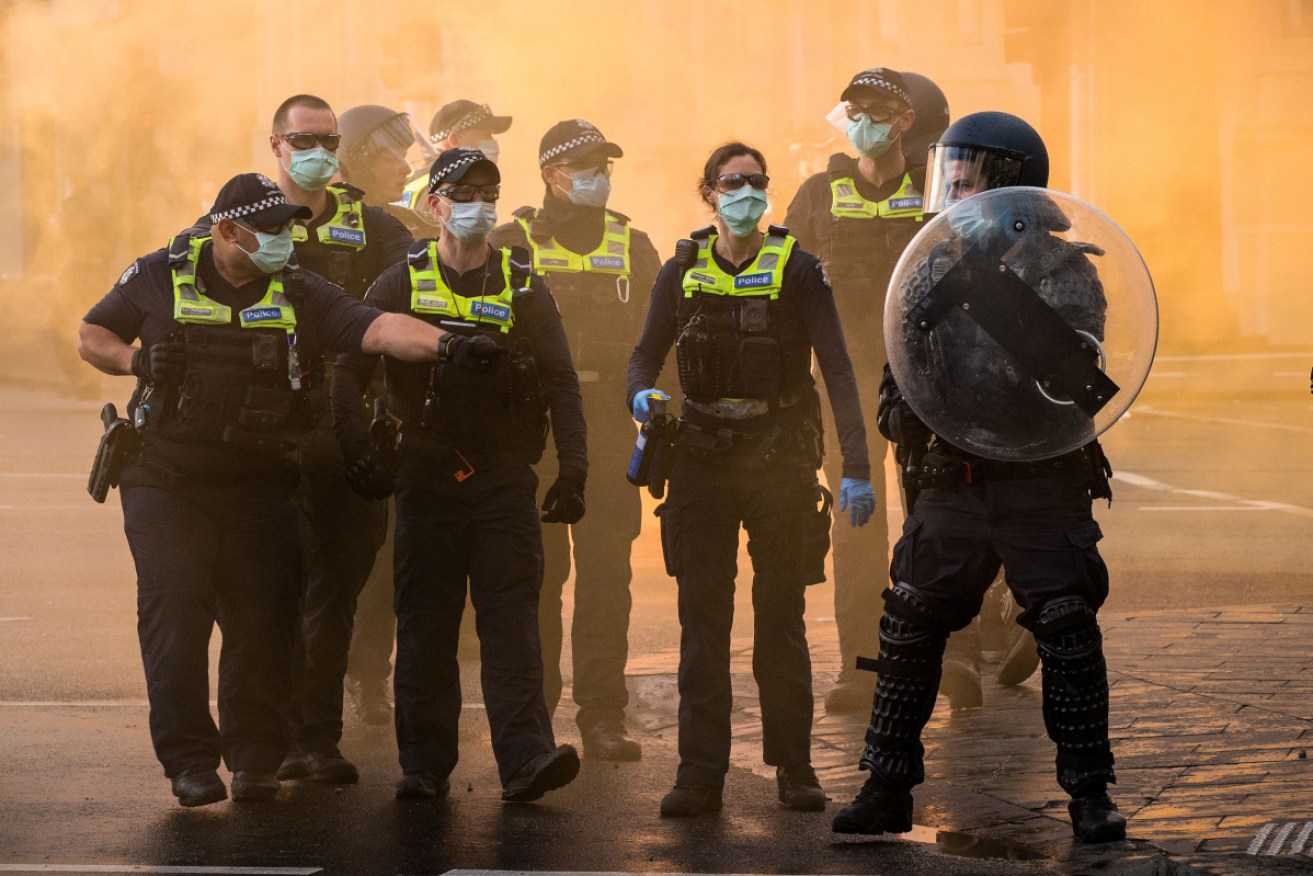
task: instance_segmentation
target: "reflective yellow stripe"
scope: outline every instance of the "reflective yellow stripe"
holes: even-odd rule
[[[512,301],[515,290],[512,283],[509,249],[500,250],[503,287],[500,293],[466,298],[452,291],[441,274],[436,240],[431,240],[421,256],[407,260],[411,285],[411,312],[418,314],[428,314],[493,326],[503,333],[508,333],[515,322]]]
[[[548,245],[540,245],[530,232],[530,221],[538,217],[538,210],[530,217],[516,216],[516,220],[523,228],[533,256],[532,269],[537,273],[563,272],[574,273],[597,273],[629,277],[630,271],[630,227],[611,214],[606,214],[606,228],[598,248],[591,253],[580,255],[558,244],[554,236]]]
[[[199,257],[203,246],[210,238],[190,238],[187,256],[183,264],[171,264],[171,271],[174,300],[174,320],[186,324],[228,325],[231,321],[232,309],[211,299],[205,294],[203,281],[198,274]],[[291,333],[296,329],[296,317],[294,308],[284,294],[281,272],[271,276],[265,295],[258,304],[239,313],[240,327],[265,328],[279,328]]]
[[[874,202],[866,200],[858,191],[854,179],[850,177],[831,180],[832,199],[831,204],[831,214],[837,218],[869,219],[874,218],[915,218],[921,222],[923,217],[923,201],[921,192],[913,185],[910,175],[904,174],[902,183],[897,191],[882,201]]]
[[[766,235],[761,249],[751,265],[737,276],[723,272],[712,256],[712,248],[718,235],[713,234],[699,241],[699,251],[693,265],[684,275],[682,285],[686,299],[697,293],[743,297],[757,297],[768,296],[772,300],[777,299],[781,290],[783,270],[796,241],[792,236]]]

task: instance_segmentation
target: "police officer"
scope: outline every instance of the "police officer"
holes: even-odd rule
[[[1108,593],[1108,573],[1095,545],[1102,535],[1091,514],[1091,498],[1109,496],[1106,464],[1096,441],[1062,457],[1036,462],[998,462],[980,458],[932,435],[903,398],[886,368],[878,421],[881,432],[920,461],[920,494],[895,550],[880,632],[879,680],[861,767],[872,772],[854,802],[839,813],[832,826],[835,832],[873,834],[911,830],[911,788],[925,779],[920,734],[933,709],[947,634],[966,625],[980,610],[984,594],[1001,566],[1023,612],[1019,621],[1035,634],[1043,666],[1043,711],[1047,731],[1057,746],[1057,781],[1071,797],[1068,809],[1076,837],[1098,843],[1125,838],[1125,821],[1108,796],[1107,784],[1115,781],[1108,731],[1108,685],[1096,612]],[[1030,125],[1011,114],[990,112],[968,115],[950,126],[935,145],[926,212],[934,212],[984,189],[1048,185],[1048,157],[1043,141]],[[1030,232],[1036,251],[1007,240],[1018,260],[1016,271],[1096,317],[1096,334],[1102,334],[1103,291],[1086,251],[1047,232],[1066,227],[1045,221],[988,224],[991,219],[964,211],[953,227],[965,235],[973,226]],[[941,269],[927,260],[916,266],[909,282],[928,285]]]
[[[310,208],[289,203],[274,181],[258,174],[241,174],[223,186],[210,213],[211,236],[178,236],[168,246],[132,263],[112,290],[85,316],[78,338],[81,357],[106,373],[139,377],[130,412],[143,428],[144,450],[121,477],[125,529],[138,573],[138,628],[150,704],[150,728],[155,750],[182,806],[197,806],[223,800],[227,792],[216,770],[221,755],[231,772],[233,799],[270,799],[279,788],[275,772],[287,750],[285,727],[294,627],[297,619],[299,546],[293,492],[298,473],[286,453],[323,412],[322,355],[327,350],[386,352],[410,360],[434,360],[444,332],[415,319],[378,313],[292,263],[292,221],[313,218]],[[209,713],[208,648],[216,621],[223,634],[218,693],[219,728]],[[475,364],[469,339],[451,337],[442,346],[452,360]]]
[[[920,178],[904,153],[902,139],[919,118],[909,90],[900,72],[876,66],[855,74],[841,94],[848,122],[847,135],[858,156],[836,153],[830,157],[828,169],[805,180],[787,210],[785,221],[804,249],[819,256],[834,287],[834,296],[863,398],[876,399],[879,373],[885,362],[882,322],[884,293],[899,256],[923,223]],[[872,675],[856,670],[857,658],[876,653],[880,593],[887,585],[883,574],[889,551],[887,518],[880,513],[860,532],[836,524],[834,532],[835,617],[840,640],[841,671],[825,701],[827,712],[861,712],[870,706],[875,685]],[[873,430],[867,435],[871,462],[881,478],[888,444]],[[837,458],[827,464],[827,478],[832,488],[842,479]],[[833,423],[827,419],[826,429],[833,432]]]
[[[499,155],[499,145],[495,139],[496,135],[505,133],[512,124],[512,117],[495,115],[487,104],[479,104],[466,98],[445,104],[432,118],[429,131],[432,143],[437,149],[442,150],[463,146],[479,149],[491,161],[496,163]]]
[[[441,153],[430,176],[431,209],[443,220],[441,237],[415,243],[405,264],[388,269],[370,289],[366,301],[385,311],[412,314],[488,347],[494,368],[486,375],[386,360],[389,408],[401,423],[401,458],[397,475],[396,598],[398,650],[394,683],[399,754],[404,775],[396,787],[398,798],[432,798],[449,793],[449,775],[457,761],[461,696],[456,642],[469,583],[481,645],[483,694],[505,801],[529,801],[573,780],[580,762],[570,745],[556,746],[543,694],[537,620],[542,571],[541,528],[535,504],[536,478],[531,467],[543,453],[549,414],[561,471],[544,504],[544,522],[576,523],[582,517],[587,458],[579,388],[559,314],[543,282],[531,274],[527,252],[492,249],[485,240],[495,223],[500,177],[496,166],[477,150],[459,147]],[[345,443],[359,427],[354,413],[375,361],[369,357],[340,357],[333,384],[335,422]]]
[[[491,239],[495,246],[523,247],[531,252],[534,272],[545,276],[561,311],[581,384],[586,419],[590,425],[590,460],[607,477],[594,479],[589,495],[591,513],[568,532],[561,526],[544,532],[545,574],[539,609],[548,710],[554,710],[561,693],[562,591],[570,572],[572,540],[576,566],[572,628],[573,692],[585,755],[611,760],[637,760],[642,747],[626,734],[624,711],[628,698],[624,675],[631,596],[630,552],[641,525],[641,497],[617,474],[624,470],[633,446],[633,429],[614,404],[623,389],[629,352],[641,326],[643,303],[630,289],[650,290],[661,264],[648,235],[630,225],[628,217],[608,207],[612,161],[624,152],[587,121],[576,119],[556,123],[542,138],[538,163],[546,188],[542,209],[527,206],[515,211],[515,221],[499,227]]]
[[[721,809],[724,777],[729,768],[731,695],[729,656],[739,527],[746,527],[754,572],[752,598],[755,619],[753,669],[760,693],[765,763],[777,766],[778,799],[789,809],[821,811],[827,801],[809,761],[813,704],[809,655],[803,618],[806,586],[823,580],[830,525],[828,494],[815,479],[822,455],[819,401],[809,368],[814,349],[835,415],[844,463],[839,505],[854,526],[866,523],[875,508],[856,382],[825,271],[784,228],[771,226],[764,235],[757,227],[767,205],[766,161],[758,150],[737,141],[717,148],[707,160],[699,185],[703,201],[714,211],[716,224],[695,232],[664,265],[653,290],[646,322],[629,364],[627,399],[636,420],[647,420],[656,379],[669,349],[675,345],[684,402],[667,501],[661,510],[662,540],[668,571],[677,578],[681,629],[679,736],[680,763],[674,788],[661,802],[662,816],[690,816]]]
[[[364,191],[366,203],[382,206],[409,229],[416,239],[438,234],[434,218],[424,213],[425,204],[408,196],[407,186],[411,181],[426,179],[428,168],[437,155],[429,140],[417,126],[409,114],[378,105],[361,105],[343,112],[338,121],[342,142],[340,165],[342,178]]]

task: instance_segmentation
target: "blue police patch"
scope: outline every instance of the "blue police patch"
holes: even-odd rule
[[[624,265],[624,258],[615,256],[590,256],[590,266],[596,269],[623,269]]]
[[[766,287],[771,285],[771,273],[756,273],[754,274],[746,274],[735,277],[734,284],[734,288],[753,288]]]
[[[276,320],[282,318],[282,309],[275,307],[270,308],[252,308],[241,312],[242,320],[247,323],[271,320]]]
[[[329,236],[331,240],[350,244],[358,246],[364,245],[365,241],[365,235],[363,231],[355,229],[344,228],[337,226],[330,226],[329,231]]]
[[[484,316],[494,320],[504,322],[508,320],[510,316],[510,308],[503,305],[482,301],[474,301],[471,305],[470,311],[472,315],[480,316]]]
[[[893,198],[889,200],[890,208],[895,210],[912,209],[918,209],[923,207],[923,199],[919,197],[906,197],[904,198]]]

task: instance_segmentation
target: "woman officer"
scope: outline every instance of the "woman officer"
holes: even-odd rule
[[[681,629],[679,736],[680,763],[674,789],[661,801],[662,816],[688,816],[719,810],[729,761],[732,696],[729,660],[739,527],[746,527],[754,573],[752,595],[755,616],[753,669],[760,693],[765,763],[776,766],[780,801],[791,810],[821,811],[827,801],[809,761],[813,706],[810,661],[803,617],[806,586],[824,580],[823,565],[829,545],[828,493],[816,481],[822,453],[819,399],[809,370],[814,349],[834,413],[844,461],[840,503],[855,527],[866,523],[874,509],[864,426],[854,377],[828,281],[816,257],[801,250],[785,228],[757,229],[767,205],[766,161],[757,149],[736,141],[719,147],[710,155],[699,183],[699,195],[715,214],[715,224],[693,233],[664,265],[655,284],[642,334],[629,362],[627,400],[636,420],[648,419],[650,399],[668,397],[654,387],[667,353],[675,345],[684,400],[667,501],[660,511],[667,571],[677,578]]]

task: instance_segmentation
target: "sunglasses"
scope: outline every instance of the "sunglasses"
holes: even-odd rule
[[[336,133],[326,134],[319,134],[307,132],[292,132],[278,135],[279,139],[285,142],[297,151],[313,148],[317,144],[322,146],[330,152],[334,152],[340,147],[341,135]]]
[[[246,219],[232,220],[240,227],[242,227],[249,231],[273,235],[279,235],[293,224],[291,220],[277,225],[269,226],[257,224]]]
[[[875,105],[866,106],[850,103],[845,106],[845,114],[849,120],[856,121],[863,115],[868,116],[873,123],[888,123],[900,117],[906,112],[906,108]]]
[[[715,177],[715,183],[718,190],[724,192],[740,189],[746,184],[757,190],[766,190],[770,178],[766,174],[758,173],[747,175],[740,173],[726,173]]]
[[[500,197],[500,184],[484,185],[458,184],[436,190],[435,193],[455,203],[469,203],[478,195],[480,200],[485,203],[495,203]]]

